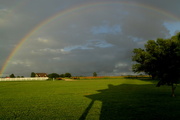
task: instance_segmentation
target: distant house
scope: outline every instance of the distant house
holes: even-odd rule
[[[47,77],[49,76],[45,73],[35,73],[35,77]]]

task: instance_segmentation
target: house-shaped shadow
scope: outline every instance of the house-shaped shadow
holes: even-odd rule
[[[100,93],[90,95],[86,95],[87,98],[91,99],[91,101],[89,105],[79,119],[80,120],[85,120],[95,101],[101,101],[102,103],[101,111],[99,119],[102,120],[142,120],[147,119],[145,120],[160,119],[158,120],[164,119],[165,116],[163,116],[164,112],[158,112],[163,110],[162,109],[161,107],[163,107],[164,111],[169,111],[169,107],[166,105],[169,100],[165,98],[169,97],[169,93],[168,92],[164,93],[164,92],[159,93],[154,85],[143,85],[125,84],[121,84],[123,85],[118,85],[116,86],[112,85],[108,85],[108,89],[100,90],[97,91]],[[153,92],[148,88],[152,88],[152,86],[154,91]],[[176,118],[176,116],[172,117],[171,115],[170,118]],[[162,101],[160,105],[158,101]],[[152,102],[148,105],[147,102]],[[172,111],[171,112],[178,110],[176,109]],[[168,118],[167,114],[166,117]],[[180,108],[177,109],[180,110]]]
[[[97,100],[102,102],[102,106],[101,111],[100,120],[109,120],[118,119],[118,116],[120,116],[120,108],[118,107],[122,107],[118,104],[120,104],[120,100],[121,102],[122,100],[121,96],[122,97],[119,93],[120,92],[119,89],[120,86],[118,86],[108,85],[108,89],[100,90],[97,91],[100,93],[96,94],[84,96],[92,100],[91,102],[82,115],[79,120],[85,120],[87,115],[88,115],[89,110],[91,109],[95,101]]]

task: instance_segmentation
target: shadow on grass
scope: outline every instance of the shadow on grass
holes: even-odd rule
[[[102,103],[100,118],[100,120],[170,120],[179,118],[180,108],[178,105],[180,104],[180,98],[178,97],[174,98],[170,97],[170,92],[171,92],[169,87],[164,87],[158,88],[151,84],[152,85],[140,85],[128,84],[125,84],[116,86],[112,85],[108,85],[108,89],[101,90],[98,90],[98,94],[84,96],[92,100],[91,102],[82,115],[79,119],[80,120],[85,120],[94,103],[94,101],[101,101]]]

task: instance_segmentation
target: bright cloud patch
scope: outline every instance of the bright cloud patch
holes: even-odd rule
[[[62,50],[66,51],[70,51],[78,49],[85,50],[92,49],[94,48],[92,48],[87,45],[74,45],[76,46],[72,46],[66,47]]]
[[[62,49],[56,49],[48,48],[44,48],[46,49],[42,49],[38,50],[41,52],[50,53],[58,54],[59,53],[68,53]]]
[[[63,50],[65,49],[57,49],[47,48],[43,48],[45,49],[33,50],[30,52],[32,55],[40,55],[53,54],[67,54],[70,52]]]
[[[127,67],[128,65],[125,63],[119,63],[115,65],[115,68]]]
[[[109,43],[104,40],[89,40],[89,43],[88,44],[96,47],[103,48],[112,47],[115,46]]]
[[[7,19],[6,18],[10,12],[9,10],[5,9],[0,9],[0,24],[4,24],[4,21],[5,23]]]
[[[31,62],[26,60],[27,61],[16,60],[14,61],[12,61],[11,64],[14,65],[22,65],[28,67],[29,67],[33,64]]]
[[[48,43],[50,41],[48,39],[40,38],[40,37],[36,40],[39,42],[44,43]]]
[[[169,31],[170,35],[173,36],[176,32],[180,32],[180,22],[165,22],[164,25]]]
[[[54,57],[53,60],[61,60],[61,58],[59,57]]]
[[[69,46],[64,48],[63,50],[66,51],[70,51],[78,49],[81,50],[89,50],[97,48],[95,47],[102,48],[106,48],[114,46],[115,45],[113,45],[109,43],[104,40],[88,40],[87,43],[86,43],[82,45]]]

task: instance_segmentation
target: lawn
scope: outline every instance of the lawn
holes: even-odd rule
[[[128,79],[122,78],[116,79],[101,79],[70,81],[35,81],[13,82],[0,82],[0,120],[14,119],[27,120],[35,120],[39,119],[46,120],[51,120],[55,119],[62,120],[104,120],[148,120],[163,120],[178,119],[180,111],[180,88],[177,88],[176,91],[177,96],[174,98],[170,97],[171,92],[171,88],[166,86],[158,87],[160,88],[155,87],[156,82],[148,80]]]

